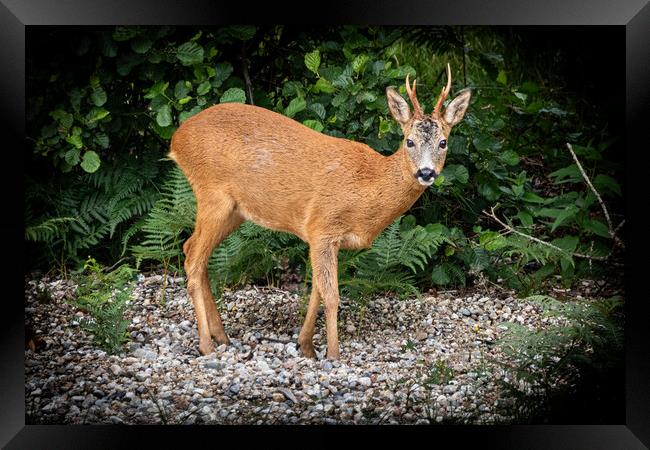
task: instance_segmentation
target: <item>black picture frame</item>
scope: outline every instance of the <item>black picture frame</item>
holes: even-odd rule
[[[0,90],[3,129],[7,129],[3,140],[5,168],[3,180],[7,203],[16,208],[9,217],[22,217],[22,176],[16,168],[23,165],[25,103],[25,27],[41,25],[98,25],[129,24],[150,25],[175,24],[214,25],[230,23],[370,24],[540,25],[618,25],[626,29],[626,83],[626,193],[627,246],[626,265],[627,291],[626,313],[626,420],[624,424],[600,425],[571,425],[412,427],[408,429],[365,427],[296,428],[282,427],[247,427],[243,430],[237,427],[177,426],[67,426],[25,425],[24,360],[24,304],[19,301],[24,286],[17,282],[23,275],[22,253],[23,223],[13,227],[4,222],[1,226],[7,240],[18,245],[5,260],[5,275],[12,282],[5,288],[0,343],[1,371],[0,445],[7,448],[114,448],[121,445],[132,446],[138,440],[165,448],[182,444],[197,438],[209,445],[226,445],[223,439],[237,439],[239,445],[262,438],[269,445],[285,445],[279,433],[290,432],[294,443],[298,434],[328,433],[324,435],[360,433],[367,444],[373,441],[397,444],[422,439],[429,445],[440,445],[442,440],[453,439],[455,446],[478,445],[501,448],[604,449],[643,449],[650,445],[650,355],[645,323],[642,265],[628,264],[647,253],[636,229],[643,211],[634,209],[644,204],[642,188],[644,164],[638,163],[647,149],[644,138],[650,106],[650,38],[650,7],[647,0],[629,0],[614,2],[606,0],[504,0],[485,2],[467,0],[445,1],[382,0],[349,2],[333,1],[312,5],[269,2],[257,5],[230,2],[166,0],[120,0],[116,1],[72,0],[54,2],[45,0],[0,0],[0,52]],[[603,55],[603,70],[609,70],[607,55]],[[328,445],[337,445],[333,439],[327,439]],[[304,444],[321,443],[310,439]]]

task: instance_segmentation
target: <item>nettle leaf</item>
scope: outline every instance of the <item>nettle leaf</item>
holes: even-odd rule
[[[168,103],[159,108],[156,116],[156,120],[157,124],[161,127],[166,127],[172,124],[171,107]]]
[[[323,124],[321,122],[317,120],[313,120],[309,119],[302,122],[302,123],[310,128],[319,132],[322,132],[324,128]]]
[[[97,153],[93,151],[87,151],[84,155],[81,164],[80,164],[84,171],[89,173],[93,173],[97,171],[100,166],[101,162],[99,157]]]
[[[527,227],[528,227],[532,226],[533,222],[533,218],[531,214],[525,211],[519,211],[516,216],[520,221],[522,226]]]
[[[320,51],[317,49],[313,51],[305,54],[304,59],[305,66],[312,72],[318,75],[318,70],[320,66],[321,62]]]
[[[240,26],[230,26],[227,30],[229,35],[235,38],[241,40],[249,40],[253,38],[257,30],[255,26],[247,25],[242,25]]]
[[[488,135],[480,135],[472,140],[475,147],[479,150],[491,150],[495,151],[501,149],[502,143],[496,138],[492,136]]]
[[[412,66],[407,65],[396,68],[387,70],[385,73],[386,77],[393,78],[404,79],[408,73],[412,77],[416,75],[416,71]]]
[[[581,181],[581,174],[576,164],[572,164],[568,166],[555,171],[549,174],[549,176],[555,178],[554,184],[560,184],[570,182],[575,183]]]
[[[224,92],[220,99],[220,103],[246,103],[246,96],[244,91],[240,88],[231,88]]]
[[[573,219],[579,210],[579,208],[573,205],[572,205],[560,211],[551,227],[551,232],[552,232],[568,220]]]
[[[555,239],[550,242],[554,245],[560,248],[568,253],[574,252],[576,248],[579,241],[578,237],[574,236],[563,236],[565,237]]]
[[[622,194],[620,186],[618,182],[614,179],[608,175],[600,174],[595,177],[593,181],[594,187],[600,192],[607,191],[616,195],[621,196]]]
[[[180,60],[183,65],[188,66],[200,63],[204,60],[204,48],[195,42],[186,42],[178,47],[176,51],[176,57]]]
[[[93,91],[90,96],[91,101],[94,105],[99,107],[104,105],[106,103],[107,99],[107,94],[105,90],[103,88],[99,87],[98,89],[93,90]]]
[[[517,165],[519,161],[519,155],[515,152],[511,150],[507,150],[499,155],[499,159],[508,165],[513,166]]]
[[[298,113],[302,111],[306,108],[306,101],[302,98],[294,98],[284,110],[284,114],[288,117],[292,118]]]
[[[446,166],[443,172],[445,174],[448,181],[458,180],[460,183],[465,184],[469,181],[469,174],[466,167],[462,165],[456,165],[452,164],[447,166]]]
[[[592,233],[605,238],[611,238],[607,225],[601,221],[591,219],[593,220],[588,220],[584,222],[583,227],[586,230]]]

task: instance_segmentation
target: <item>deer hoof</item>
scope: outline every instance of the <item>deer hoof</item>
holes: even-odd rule
[[[209,341],[204,341],[199,343],[199,350],[200,354],[204,356],[209,354],[214,353],[214,346],[211,340]]]
[[[304,357],[315,359],[317,358],[317,356],[314,349],[313,344],[300,344],[300,351]]]

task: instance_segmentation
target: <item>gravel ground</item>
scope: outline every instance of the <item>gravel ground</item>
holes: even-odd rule
[[[191,304],[181,278],[170,278],[161,304],[162,276],[140,276],[127,313],[131,338],[122,355],[109,355],[96,347],[78,322],[85,315],[67,301],[74,298],[75,285],[69,281],[31,276],[26,281],[26,323],[35,349],[25,349],[27,423],[226,424],[314,424],[481,423],[507,422],[512,419],[503,413],[512,402],[500,389],[498,380],[508,376],[493,362],[505,360],[493,343],[505,329],[502,322],[516,322],[537,328],[548,323],[536,306],[503,293],[445,292],[404,300],[388,297],[376,298],[364,308],[343,298],[339,312],[341,361],[325,361],[324,316],[320,312],[314,341],[319,360],[301,358],[296,342],[305,303],[300,293],[271,288],[252,287],[223,294],[222,317],[232,345],[217,347],[216,353],[202,357],[198,352],[198,337]],[[431,385],[424,382],[431,372],[440,374],[443,367],[451,368],[452,378]],[[45,287],[52,293],[47,299],[37,293]]]

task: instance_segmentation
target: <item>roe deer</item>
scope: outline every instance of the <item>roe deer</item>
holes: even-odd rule
[[[386,91],[389,111],[402,128],[404,139],[399,149],[391,156],[383,156],[365,144],[322,134],[280,114],[256,106],[230,103],[213,106],[186,120],[173,135],[169,155],[180,167],[189,180],[197,200],[196,230],[183,246],[188,292],[193,301],[198,327],[200,353],[204,355],[215,351],[211,337],[221,344],[229,343],[211,292],[207,272],[208,260],[216,246],[244,221],[249,220],[268,228],[292,233],[309,244],[313,278],[312,289],[305,320],[298,339],[301,352],[308,357],[316,357],[312,339],[321,298],[325,308],[328,359],[339,359],[337,316],[339,301],[337,273],[339,248],[368,248],[378,234],[411,206],[442,171],[447,153],[447,141],[451,128],[462,120],[470,100],[470,91],[464,90],[441,112],[442,105],[451,88],[451,69],[447,64],[447,85],[442,90],[432,114],[425,116],[416,97],[416,82],[411,86],[406,76],[406,90],[413,106],[412,112],[403,97],[390,87]]]

